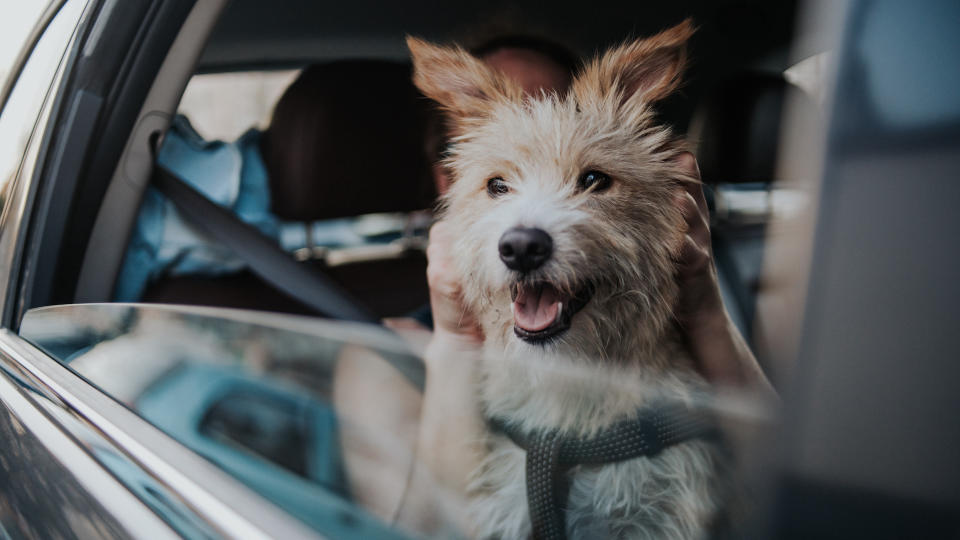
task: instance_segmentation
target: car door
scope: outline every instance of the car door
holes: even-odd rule
[[[71,368],[67,363],[83,351],[68,348],[78,336],[64,331],[78,314],[101,324],[101,341],[117,340],[134,315],[103,316],[102,312],[68,308],[38,325],[44,314],[30,308],[72,301],[74,280],[58,280],[67,270],[75,273],[85,248],[70,241],[64,231],[92,227],[111,171],[115,170],[143,103],[163,62],[177,57],[176,38],[192,31],[191,21],[212,22],[221,3],[63,0],[49,4],[3,94],[0,129],[23,141],[3,165],[13,172],[5,181],[0,233],[0,314],[0,536],[7,538],[147,537],[152,538],[282,537],[286,538],[391,536],[385,526],[331,494],[322,464],[330,461],[314,436],[324,424],[323,406],[301,391],[228,370],[207,367],[187,368],[168,382],[166,392],[155,390],[138,403],[124,403],[112,384],[143,379],[143,373],[160,373],[147,348],[135,348],[107,358],[133,370],[110,372],[103,380]],[[231,390],[207,408],[195,405],[197,430],[179,431],[154,415],[172,410],[165,400],[202,383]],[[260,420],[301,443],[300,451],[310,456],[277,454],[267,436],[250,438],[250,421]],[[289,477],[284,468],[299,470],[307,462],[310,482]],[[207,322],[216,326],[222,314],[212,313]],[[91,349],[100,342],[86,342],[80,349]],[[83,339],[90,337],[89,327],[78,334]],[[102,308],[115,314],[116,305]]]
[[[0,534],[8,538],[26,537],[129,536],[137,523],[151,528],[159,537],[172,536],[172,531],[91,458],[82,444],[64,429],[56,401],[46,388],[25,377],[21,364],[34,350],[17,350],[25,343],[7,328],[0,329],[0,477]],[[48,125],[55,109],[56,91],[64,76],[63,62],[91,6],[85,0],[50,2],[40,15],[4,87],[0,112],[0,128],[6,145],[3,164],[3,212],[0,221],[0,243],[3,255],[0,270],[5,293],[15,292],[13,268],[19,259],[19,247],[29,215],[27,192],[39,165]],[[8,293],[0,300],[7,307]]]

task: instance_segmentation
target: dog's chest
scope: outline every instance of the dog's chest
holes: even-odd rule
[[[637,458],[599,466],[579,466],[570,470],[567,477],[570,487],[565,512],[568,535],[570,539],[604,538],[698,538],[718,505],[716,448],[703,441],[692,441],[666,449],[656,456]],[[480,538],[528,538],[531,533],[526,487],[526,453],[504,436],[491,435],[489,455],[474,479],[472,506]]]

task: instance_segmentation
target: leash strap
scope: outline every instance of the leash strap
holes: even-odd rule
[[[526,479],[528,504],[534,540],[564,540],[566,536],[565,509],[569,492],[568,471],[576,465],[597,465],[611,463],[642,457],[654,457],[666,448],[694,438],[705,438],[716,434],[715,426],[707,414],[689,409],[681,405],[651,407],[641,411],[636,418],[615,424],[594,438],[582,439],[553,432],[522,433],[508,422],[497,419],[491,420],[492,425],[504,433],[516,444],[526,450]]]

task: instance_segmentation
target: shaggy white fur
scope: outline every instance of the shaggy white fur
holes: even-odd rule
[[[656,124],[650,105],[676,88],[685,60],[685,44],[694,29],[687,21],[654,37],[625,44],[590,62],[576,77],[569,93],[524,97],[518,86],[460,49],[439,47],[410,38],[417,86],[447,110],[455,134],[448,164],[455,180],[444,201],[446,218],[457,240],[453,254],[467,303],[479,318],[485,335],[484,358],[477,380],[478,396],[487,415],[503,418],[527,430],[550,429],[587,437],[659,400],[693,401],[707,388],[680,343],[671,318],[677,294],[672,257],[680,247],[685,223],[674,199],[683,182],[696,181],[676,162],[684,147],[666,128]],[[570,538],[695,538],[703,532],[718,507],[719,450],[702,440],[672,446],[654,457],[572,470],[567,521]],[[489,434],[488,456],[472,480],[473,514],[479,537],[522,538],[531,535],[524,478],[525,452],[502,435]],[[544,342],[530,342],[515,335],[511,288],[524,279],[550,283],[561,294],[573,296],[587,287],[594,292],[564,332]],[[517,226],[540,228],[553,238],[553,256],[531,275],[519,276],[499,259],[498,242],[504,231]],[[613,179],[608,190],[583,189],[577,178],[596,169]],[[490,178],[502,178],[507,191],[494,197],[486,189]]]

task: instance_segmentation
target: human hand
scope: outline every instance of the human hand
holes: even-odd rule
[[[427,276],[430,293],[430,301],[434,325],[434,333],[441,337],[452,338],[465,344],[480,344],[483,340],[483,333],[475,316],[468,310],[463,297],[461,284],[453,264],[451,253],[453,240],[447,223],[441,220],[434,224],[430,232],[427,253],[428,262]]]
[[[688,182],[677,196],[677,203],[684,215],[687,228],[677,260],[677,278],[680,288],[680,295],[675,314],[698,369],[705,378],[713,384],[737,387],[755,386],[765,392],[773,391],[754,356],[726,311],[721,297],[717,273],[713,258],[709,225],[709,214],[701,182]],[[677,157],[678,162],[690,175],[699,180],[701,175],[693,154],[686,152]]]
[[[711,237],[709,226],[709,213],[700,180],[700,173],[694,156],[686,151],[677,158],[678,163],[692,176],[699,181],[683,183],[684,190],[677,195],[676,203],[682,211],[687,228],[680,251],[677,257],[677,277],[680,288],[680,297],[675,312],[677,319],[685,329],[695,329],[712,322],[724,311],[716,270],[713,260]]]
[[[476,317],[469,311],[464,301],[461,285],[451,255],[454,240],[446,223],[440,220],[431,229],[427,252],[428,262],[427,272],[434,329],[424,354],[427,375],[421,410],[418,460],[422,466],[417,482],[431,493],[444,493],[445,504],[457,500],[466,494],[470,473],[478,468],[484,454],[483,440],[486,430],[476,396],[476,370],[479,365],[483,335]],[[465,531],[469,526],[464,513],[453,509],[447,510]]]

